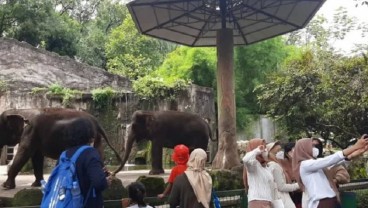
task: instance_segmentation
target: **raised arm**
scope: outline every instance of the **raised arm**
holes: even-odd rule
[[[253,167],[258,163],[259,163],[256,158],[258,154],[259,155],[264,151],[264,147],[265,146],[261,145],[259,147],[247,153],[246,154],[243,158],[243,162],[246,167],[247,167],[248,171],[252,171]]]
[[[271,165],[272,171],[277,188],[280,192],[290,192],[295,191],[299,189],[299,187],[298,183],[294,183],[290,184],[286,183],[286,181],[282,167],[278,164],[275,163]]]

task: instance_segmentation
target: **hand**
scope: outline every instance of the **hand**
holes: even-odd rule
[[[105,167],[107,166],[104,166],[103,169],[104,172],[106,177],[110,176],[111,175],[112,175],[110,171]]]
[[[109,187],[110,186],[111,186],[113,178],[113,176],[110,176],[106,177],[106,179]]]
[[[358,149],[365,148],[366,145],[368,145],[368,139],[365,138],[368,137],[368,136],[367,134],[363,134],[359,140],[358,138],[358,141],[353,145]]]
[[[166,196],[163,194],[159,194],[156,196],[160,199],[162,199]]]
[[[367,145],[365,146],[364,147],[357,150],[347,156],[348,159],[350,160],[356,157],[361,155],[362,154],[366,151],[368,150],[368,146]]]

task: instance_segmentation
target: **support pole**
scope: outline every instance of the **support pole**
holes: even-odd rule
[[[230,169],[233,167],[240,165],[240,160],[237,152],[236,133],[235,92],[234,87],[233,50],[233,30],[224,28],[217,31],[217,86],[218,108],[218,124],[219,140],[218,151],[212,163],[212,167],[215,169]]]

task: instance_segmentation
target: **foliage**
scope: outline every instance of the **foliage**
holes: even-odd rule
[[[259,100],[262,105],[269,115],[286,123],[289,133],[296,135],[303,133],[307,136],[311,136],[311,133],[317,133],[327,140],[332,137],[346,145],[348,140],[353,137],[357,137],[368,130],[366,124],[368,120],[366,116],[368,108],[367,102],[368,94],[368,89],[365,84],[368,80],[368,65],[364,62],[362,58],[346,58],[331,54],[327,55],[322,59],[308,49],[300,57],[296,57],[285,64],[282,71],[270,75],[268,83],[259,86],[260,93]]]
[[[110,72],[122,75],[134,80],[146,75],[160,65],[163,61],[167,53],[172,50],[172,45],[168,44],[168,43],[139,34],[130,15],[127,15],[122,24],[118,27],[112,30],[108,38],[106,45],[106,55],[108,59],[107,67]]]
[[[0,92],[3,92],[7,90],[7,82],[2,80],[0,80]]]
[[[103,109],[107,108],[111,105],[112,101],[112,99],[116,96],[117,92],[113,89],[110,87],[106,87],[104,88],[100,88],[92,90],[92,98],[94,102],[97,109]]]
[[[197,85],[216,88],[215,68],[216,70],[216,50],[213,48],[193,48],[181,46],[177,48],[172,52],[168,54],[164,62],[153,74],[155,76],[160,77],[164,79],[182,79]]]
[[[368,177],[367,173],[366,164],[367,160],[365,158],[361,157],[356,159],[355,159],[349,164],[348,169],[348,170],[351,180],[364,179],[365,179]]]
[[[73,57],[76,53],[76,45],[79,35],[79,27],[78,23],[64,15],[58,14],[54,9],[51,0],[24,0],[20,1],[6,1],[0,9],[0,35],[3,36],[14,38],[20,41],[24,41],[34,46],[40,46],[46,49],[60,54],[61,55],[66,55]]]
[[[48,87],[48,91],[47,94],[52,95],[61,96],[62,98],[62,104],[65,106],[69,106],[72,99],[79,95],[81,95],[81,92],[77,90],[75,90],[68,88],[63,87],[58,84],[53,84]]]
[[[108,37],[112,30],[121,24],[125,18],[127,11],[126,7],[117,2],[107,1],[101,1],[96,9],[96,13],[97,13],[95,18],[85,23],[82,30],[82,36],[79,41],[77,45],[77,58],[84,62],[88,64],[106,69],[107,60],[106,56],[105,47]]]
[[[356,193],[357,208],[367,208],[368,206],[368,190],[366,189],[362,189],[364,190],[357,190]]]
[[[237,113],[236,111],[237,119],[237,129],[245,129],[253,119],[251,114],[260,114],[260,108],[257,99],[257,92],[253,91],[257,85],[265,82],[267,73],[273,72],[277,70],[277,66],[287,55],[287,51],[290,49],[285,44],[282,38],[278,37],[248,46],[239,47],[235,48],[235,88]]]
[[[40,87],[34,87],[36,88],[32,88],[32,94],[37,95],[37,94],[46,93],[48,90],[48,88]]]
[[[158,98],[159,99],[175,99],[178,92],[179,92],[185,89],[189,84],[188,82],[182,79],[166,79],[148,76],[145,76],[133,82],[133,90],[140,96],[146,99]]]

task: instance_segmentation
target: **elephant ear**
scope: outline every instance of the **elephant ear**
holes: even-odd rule
[[[23,117],[19,115],[8,115],[6,118],[6,124],[8,129],[14,132],[21,132],[23,129],[25,124],[28,124],[28,120],[25,120],[24,117]]]

